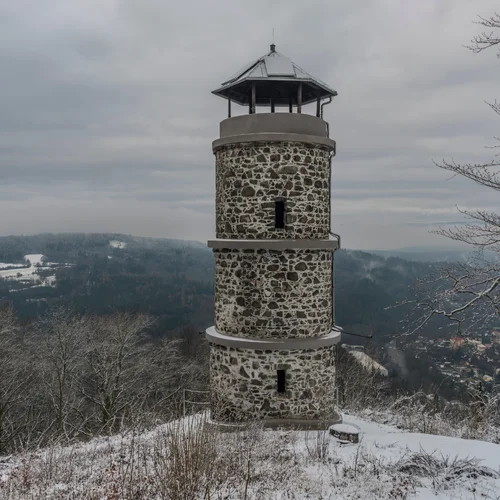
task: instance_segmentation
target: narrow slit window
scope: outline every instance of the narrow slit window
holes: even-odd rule
[[[277,370],[277,392],[280,393],[285,393],[285,381],[286,379],[285,374],[285,370]]]
[[[285,227],[285,202],[283,201],[276,201],[275,204],[275,228],[281,228],[281,229]]]

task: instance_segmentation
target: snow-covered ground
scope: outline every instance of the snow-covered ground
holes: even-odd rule
[[[64,266],[69,266],[69,264],[62,264],[47,262],[43,254],[29,254],[24,256],[25,264],[0,263],[0,278],[10,281],[16,281],[25,284],[26,288],[17,288],[9,291],[13,292],[36,287],[42,287],[55,286],[56,282],[55,269]],[[48,274],[47,271],[52,271],[54,274]],[[38,273],[43,272],[43,276]]]
[[[14,268],[25,267],[25,264],[18,264],[6,263],[0,262],[0,271],[7,268],[12,267]]]
[[[151,431],[96,439],[69,447],[56,447],[21,456],[0,458],[0,498],[19,499],[107,498],[264,499],[415,499],[419,500],[436,499],[500,499],[500,445],[485,442],[406,432],[390,426],[375,423],[346,414],[343,421],[356,425],[361,431],[360,444],[340,444],[326,432],[251,429],[246,432],[220,433],[203,425],[203,415],[160,426]],[[175,496],[176,491],[182,491],[184,496]]]
[[[349,351],[351,355],[355,357],[363,366],[369,370],[373,370],[377,372],[383,376],[388,376],[388,370],[372,358],[362,351],[357,351],[353,350]]]
[[[109,242],[109,246],[110,246],[113,248],[124,249],[126,246],[126,244],[127,243],[116,240],[112,240]]]
[[[436,435],[417,433],[411,433],[386,425],[369,422],[353,416],[345,416],[345,421],[356,425],[362,430],[361,445],[358,445],[364,452],[390,464],[401,464],[400,468],[404,468],[404,464],[411,466],[411,456],[416,464],[418,456],[431,456],[439,461],[447,457],[451,459],[475,459],[479,465],[486,467],[496,474],[495,478],[453,477],[454,472],[449,468],[444,467],[440,469],[430,470],[431,477],[421,478],[421,485],[416,486],[415,494],[409,498],[428,499],[434,498],[451,499],[488,498],[499,499],[500,492],[500,445],[476,440],[468,440]],[[345,459],[352,458],[355,451],[353,445],[339,449],[339,455]]]

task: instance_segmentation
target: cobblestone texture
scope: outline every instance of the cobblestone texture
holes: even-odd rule
[[[311,337],[324,335],[330,332],[332,324],[332,252],[327,250],[288,250],[284,251],[262,250],[223,250],[214,250],[215,260],[215,327],[220,333],[240,337],[278,338],[283,337]]]
[[[261,143],[245,143],[224,146],[216,151],[216,238],[240,239],[327,238],[330,230],[330,150],[325,146],[314,145],[292,142],[265,142]],[[275,202],[284,200],[286,208],[285,229],[274,228]]]
[[[334,389],[335,367],[334,361],[335,345],[312,350],[297,350],[281,351],[237,349],[218,345],[212,345],[210,363],[212,399],[212,418],[217,421],[230,422],[280,418],[326,419],[334,413]],[[277,393],[277,372],[280,368],[286,371],[285,394]]]
[[[216,152],[216,237],[222,239],[304,239],[328,238],[330,230],[330,151],[329,147],[296,142],[254,142],[221,146]],[[319,337],[329,333],[332,325],[332,251],[317,249],[257,250],[215,249],[215,327],[219,333],[242,338],[294,338]],[[210,367],[213,420],[224,422],[233,422],[264,419],[327,419],[333,415],[335,373],[334,346],[313,349],[273,351],[241,349],[211,344]],[[277,200],[285,203],[285,228],[275,228],[275,208]],[[277,370],[286,370],[286,393],[277,393]]]

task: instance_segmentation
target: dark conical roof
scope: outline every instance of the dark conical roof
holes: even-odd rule
[[[228,98],[242,105],[249,105],[249,94],[252,84],[256,83],[256,105],[268,105],[272,96],[277,106],[288,106],[291,99],[295,98],[299,83],[302,83],[303,104],[314,102],[318,99],[337,95],[337,92],[321,81],[313,77],[288,58],[274,49],[276,45],[272,44],[270,52],[244,67],[231,78],[222,84],[220,88],[213,91],[214,94],[224,98]]]

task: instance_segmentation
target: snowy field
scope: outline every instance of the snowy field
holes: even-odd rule
[[[56,280],[55,272],[57,268],[69,266],[71,264],[62,264],[47,262],[44,255],[40,254],[29,254],[24,256],[25,264],[0,263],[0,278],[6,280],[25,284],[26,288],[16,288],[9,291],[14,292],[36,287],[46,287],[55,286]]]
[[[5,279],[18,280],[28,279],[33,280],[35,279],[35,272],[41,267],[43,267],[43,262],[44,256],[41,254],[30,254],[24,256],[25,264],[0,263],[0,277]],[[12,268],[14,269],[7,269]]]
[[[126,248],[126,244],[127,243],[116,240],[112,240],[109,242],[109,246],[113,248],[122,249]]]
[[[326,432],[281,430],[273,431],[255,427],[245,432],[219,433],[204,424],[202,415],[160,426],[151,431],[95,439],[87,443],[42,450],[36,453],[0,458],[0,498],[13,499],[43,498],[52,499],[122,499],[129,498],[162,499],[324,499],[340,500],[355,499],[500,499],[500,445],[479,441],[405,432],[396,428],[345,415],[344,420],[357,426],[361,431],[360,444],[340,444]]]

